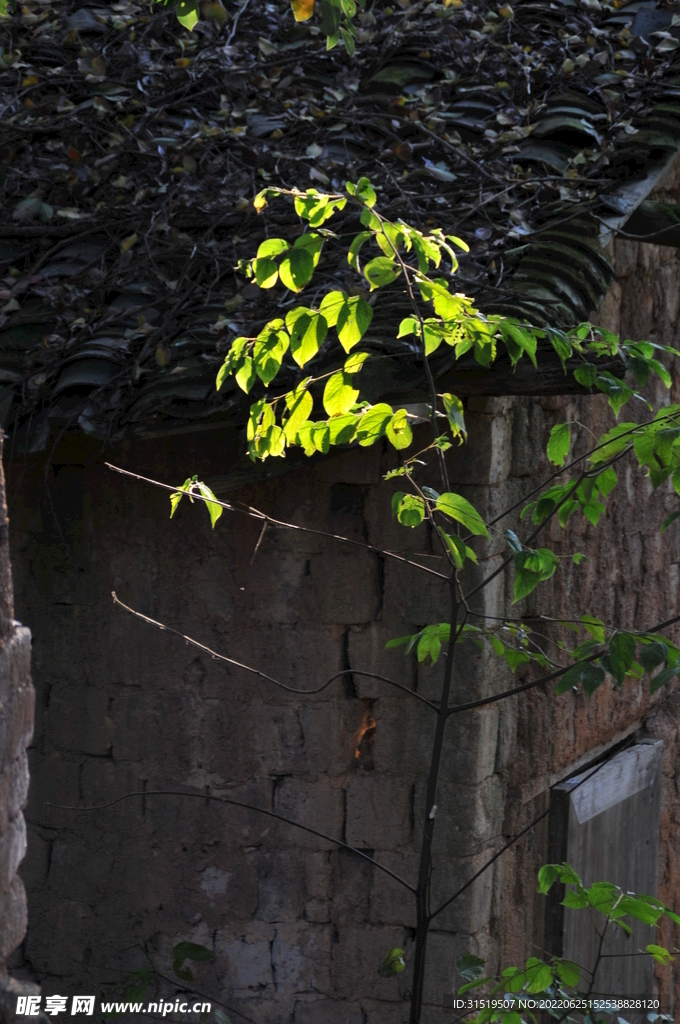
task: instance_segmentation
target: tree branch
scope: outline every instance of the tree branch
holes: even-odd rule
[[[99,805],[81,806],[60,805],[46,801],[46,806],[57,809],[91,812],[108,808],[135,797],[164,796],[185,797],[212,801],[252,811],[270,817],[332,843],[355,854],[383,872],[415,894],[416,888],[387,867],[372,858],[362,851],[313,827],[295,821],[273,811],[233,799],[203,792],[161,790],[151,791],[148,790],[128,793],[111,801]]]
[[[214,659],[230,664],[254,675],[290,693],[306,696],[313,695],[321,692],[337,679],[349,675],[357,675],[380,680],[397,688],[419,700],[434,710],[437,710],[437,706],[415,691],[396,681],[378,674],[364,671],[353,668],[342,670],[336,673],[320,686],[314,689],[308,690],[291,687],[261,671],[218,652],[173,628],[151,618],[123,603],[113,590],[112,595],[114,603],[118,605],[132,615],[146,622],[181,638],[186,642],[210,655]]]
[[[297,531],[336,540],[402,562],[441,579],[448,581],[448,575],[436,571],[393,552],[387,551],[370,544],[312,528],[277,520],[263,512],[248,506],[240,508],[233,504],[221,501],[215,497],[209,498],[193,491],[190,497],[196,500],[214,503],[229,511],[247,515],[276,528]],[[121,474],[173,493],[178,492],[178,487],[166,484],[121,468],[109,463],[105,463],[106,467]]]

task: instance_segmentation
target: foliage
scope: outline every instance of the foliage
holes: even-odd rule
[[[354,55],[357,35],[354,19],[358,9],[363,10],[365,5],[364,0],[319,0],[318,11],[320,15],[319,29],[326,38],[326,49],[331,50],[341,41],[350,57]],[[220,0],[212,0],[208,3],[201,4],[199,0],[154,0],[157,4],[174,10],[178,21],[185,28],[191,32],[199,20],[201,13],[216,20],[225,20],[227,16],[226,12]],[[296,22],[306,22],[314,16],[316,8],[316,0],[291,0],[291,8]],[[6,6],[7,0],[1,0]],[[3,10],[0,3],[0,15]]]
[[[622,342],[608,331],[586,323],[569,332],[538,328],[498,314],[484,315],[469,297],[450,288],[464,242],[434,226],[427,234],[402,220],[387,220],[377,208],[377,191],[366,177],[346,184],[346,194],[266,188],[253,201],[260,212],[271,198],[288,195],[306,228],[292,243],[284,238],[266,238],[253,258],[241,261],[239,270],[266,291],[282,284],[293,297],[310,287],[327,239],[335,235],[327,225],[338,211],[355,206],[362,228],[346,246],[346,260],[358,279],[354,290],[314,290],[312,304],[295,306],[268,322],[254,338],[242,335],[233,340],[216,379],[218,390],[230,376],[253,399],[246,432],[252,461],[284,456],[289,448],[300,447],[309,456],[352,443],[367,447],[383,439],[399,453],[400,463],[385,479],[402,479],[411,489],[392,493],[392,514],[404,528],[431,527],[449,564],[452,583],[452,622],[428,624],[412,634],[389,640],[387,647],[415,651],[419,662],[435,663],[446,645],[449,686],[452,649],[463,639],[487,645],[514,670],[530,662],[554,671],[547,678],[558,678],[556,695],[580,685],[590,697],[609,675],[620,689],[626,678],[649,676],[651,693],[680,673],[680,649],[659,631],[634,632],[611,626],[587,613],[576,622],[552,620],[565,631],[580,634],[575,647],[560,638],[556,647],[574,663],[564,667],[546,655],[529,624],[504,618],[494,627],[472,624],[458,573],[479,561],[473,544],[491,541],[490,527],[467,498],[450,489],[444,455],[454,440],[462,444],[467,436],[462,402],[452,393],[438,393],[429,360],[443,344],[452,348],[455,359],[470,351],[481,366],[491,366],[503,345],[514,367],[525,356],[537,367],[540,346],[551,346],[562,362],[577,357],[574,375],[582,385],[604,393],[615,418],[632,397],[645,404],[652,416],[643,422],[616,423],[587,452],[568,462],[572,444],[570,423],[557,423],[550,432],[546,455],[557,468],[546,489],[522,508],[520,522],[530,516],[534,529],[524,543],[512,528],[502,531],[510,552],[501,568],[514,566],[514,602],[521,602],[555,574],[561,560],[550,547],[532,547],[532,542],[554,515],[562,529],[578,511],[595,527],[606,512],[606,500],[619,481],[614,465],[632,453],[655,489],[668,480],[680,495],[680,406],[666,406],[655,412],[639,390],[654,373],[669,388],[671,377],[657,355],[674,351],[648,343]],[[410,313],[402,318],[398,331],[422,357],[430,387],[429,418],[434,436],[428,446],[409,456],[413,435],[409,410],[361,398],[361,372],[374,356],[370,344],[374,292],[395,287],[409,299]],[[547,892],[556,881],[568,885],[564,906],[598,912],[610,924],[630,933],[633,918],[654,926],[664,914],[678,924],[680,919],[652,897],[635,896],[606,881],[586,888],[568,865],[546,865],[539,873],[539,892]],[[545,993],[564,997],[580,983],[580,967],[559,957],[544,961],[534,957],[522,968],[506,967],[490,994],[504,991],[512,1010],[484,1008],[475,1023],[517,1024],[522,1019],[513,997]],[[425,835],[422,848],[411,1021],[421,1019],[424,943],[432,916],[425,910],[431,839]],[[171,495],[172,515],[183,495],[203,497],[215,525],[216,497],[194,476]],[[482,974],[483,962],[469,954],[457,964],[465,982],[459,995],[493,982]],[[415,471],[433,459],[439,462],[443,491],[418,482]],[[384,978],[405,969],[404,950],[389,950],[377,972]],[[321,352],[331,352],[336,364],[329,372],[314,374],[314,364]],[[665,948],[651,943],[646,951],[661,965],[673,959]],[[615,356],[623,363],[620,377],[602,368],[602,360]],[[439,716],[452,713],[445,684]],[[435,741],[432,771],[437,772],[442,749]],[[451,438],[439,433],[438,417],[447,421]],[[571,556],[577,566],[585,557],[577,552]],[[276,386],[293,374],[293,385]]]
[[[528,1018],[533,1022],[537,1019],[522,997],[542,995],[553,1001],[587,998],[593,989],[602,954],[601,944],[596,961],[593,965],[578,965],[563,957],[552,957],[546,960],[531,956],[523,967],[510,966],[502,970],[499,978],[484,975],[485,960],[468,953],[455,962],[457,970],[465,982],[458,990],[458,996],[463,996],[474,990],[485,988],[489,1004],[472,1018],[474,1024],[496,1024],[516,1024]],[[554,884],[564,884],[567,890],[561,904],[574,911],[585,910],[602,937],[610,926],[616,926],[630,936],[634,920],[655,928],[664,916],[676,924],[680,924],[680,917],[655,898],[626,892],[610,882],[597,882],[586,888],[577,873],[567,864],[546,864],[538,872],[538,893],[547,894]],[[645,948],[646,953],[660,966],[668,966],[675,958],[665,947],[650,942]],[[560,1020],[581,1020],[585,1014],[555,1006],[546,1006],[548,1014]],[[589,1024],[594,1024],[598,1017],[592,1009],[584,1017]]]

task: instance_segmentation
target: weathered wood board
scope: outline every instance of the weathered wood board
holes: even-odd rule
[[[661,776],[663,743],[656,740],[640,742],[615,755],[596,770],[590,768],[556,786],[552,792],[550,818],[549,862],[566,862],[576,870],[586,886],[598,881],[611,881],[627,891],[656,896],[657,886]],[[596,974],[592,994],[618,996],[651,996],[653,992],[653,965],[650,957],[641,952],[647,944],[654,941],[652,929],[636,922],[632,936],[627,937],[621,929],[610,927],[605,937],[602,960]],[[582,967],[580,988],[586,991],[590,982],[588,971],[595,963],[600,940],[597,928],[605,921],[599,914],[591,919],[585,910],[576,911],[561,907],[564,892],[555,887],[548,900],[546,923],[546,945],[550,953],[567,957]]]

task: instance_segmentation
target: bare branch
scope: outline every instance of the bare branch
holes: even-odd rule
[[[136,617],[146,622],[181,638],[186,642],[210,655],[214,659],[227,663],[259,677],[290,693],[306,696],[320,693],[337,679],[350,675],[356,675],[379,680],[397,688],[436,710],[436,705],[415,691],[396,681],[378,674],[353,668],[342,670],[336,673],[320,686],[314,689],[308,690],[291,687],[259,670],[213,650],[207,646],[171,627],[149,617],[125,604],[119,599],[114,591],[112,595],[114,603]]]
[[[241,508],[234,504],[221,501],[216,498],[208,498],[196,492],[192,492],[191,497],[196,500],[207,501],[219,505],[228,511],[240,513],[259,520],[273,527],[301,532],[336,540],[342,543],[355,546],[404,563],[436,577],[448,581],[448,576],[435,570],[390,551],[384,550],[373,545],[335,534],[278,520],[261,511],[249,506]],[[114,471],[175,494],[179,487],[166,484],[121,468],[105,462],[106,467]]]
[[[162,796],[185,797],[212,801],[252,811],[270,817],[332,843],[355,854],[394,879],[415,895],[416,889],[389,868],[375,860],[362,851],[313,827],[295,821],[275,812],[240,801],[225,797],[203,792],[161,790],[151,791],[147,790],[128,793],[111,801],[99,805],[81,806],[60,805],[46,801],[46,806],[58,809],[90,812],[109,808],[128,799],[137,797]]]

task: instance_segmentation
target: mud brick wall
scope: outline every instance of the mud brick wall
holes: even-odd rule
[[[437,695],[441,666],[427,667],[383,647],[388,639],[447,618],[446,589],[433,578],[387,559],[313,535],[267,530],[255,557],[259,523],[227,512],[212,532],[205,510],[184,502],[171,522],[166,495],[110,473],[100,446],[74,435],[62,438],[53,455],[46,488],[42,456],[12,466],[12,549],[18,613],[34,627],[34,674],[38,691],[36,735],[31,755],[28,856],[21,870],[29,896],[30,931],[11,965],[49,992],[105,991],[150,962],[171,978],[171,949],[183,939],[211,947],[216,959],[195,969],[197,989],[224,1001],[232,1018],[266,1024],[400,1024],[407,1019],[408,973],[383,981],[376,970],[386,951],[398,945],[410,951],[415,920],[411,897],[386,876],[330,844],[253,813],[213,804],[205,797],[221,794],[288,815],[356,845],[409,880],[414,880],[433,725],[430,711],[407,694],[355,674],[312,696],[292,695],[204,655],[114,608],[110,592],[142,611],[296,688],[311,690],[339,670],[364,668],[390,676],[428,698]],[[541,689],[450,720],[439,792],[433,879],[434,906],[473,875],[506,841],[546,809],[552,781],[637,727],[667,738],[660,872],[662,899],[680,907],[680,825],[674,805],[679,696],[670,688],[649,699],[645,686],[627,681],[620,695],[605,684],[593,699]],[[579,519],[564,533],[552,525],[550,537],[565,557],[580,549],[591,559],[577,567],[566,557],[557,575],[518,609],[521,614],[579,615],[587,609],[626,628],[643,628],[675,613],[680,577],[680,533],[658,534],[658,523],[677,501],[666,486],[653,496],[640,473],[622,467],[621,483],[597,532]],[[548,469],[543,453],[550,427],[565,415],[572,421],[577,452],[613,422],[603,397],[567,399],[479,399],[468,402],[469,444],[450,453],[451,480],[489,519],[531,491]],[[544,820],[436,919],[431,939],[424,1021],[441,1021],[443,995],[453,989],[455,956],[470,950],[488,957],[491,969],[533,953],[542,940],[543,901],[534,895],[536,871],[548,852]],[[277,517],[405,553],[435,569],[440,563],[427,531],[406,531],[391,520],[385,471],[394,465],[394,451],[357,450],[243,490],[236,497]],[[620,275],[598,315],[627,336],[675,340],[679,268],[676,252],[618,243],[613,254]],[[217,478],[235,457],[236,439],[230,430],[120,444],[105,457],[133,471],[175,483],[194,473]],[[458,702],[500,691],[516,678],[492,657],[474,648],[461,650],[453,695]],[[508,614],[511,586],[500,577],[475,599],[474,611],[491,616]],[[505,550],[502,526],[519,526],[512,516],[494,533],[468,583],[499,565]],[[46,806],[105,804],[131,793],[140,794],[94,813]],[[153,796],[154,790],[191,789],[193,798]]]
[[[555,700],[540,691],[503,706],[501,732],[506,738],[508,756],[503,773],[506,782],[503,833],[508,839],[548,807],[550,784],[638,726],[642,734],[664,739],[664,782],[662,794],[658,896],[676,910],[680,905],[680,822],[677,809],[680,760],[678,752],[679,698],[671,689],[656,694],[650,702],[642,687],[627,681],[621,695],[604,686],[592,700],[566,695]],[[670,487],[664,486],[655,494],[633,466],[619,469],[620,488],[611,495],[607,517],[594,532],[587,524],[575,522],[564,535],[555,523],[550,534],[564,552],[582,550],[591,560],[578,567],[564,565],[547,589],[554,608],[576,616],[586,607],[607,621],[642,629],[679,613],[680,545],[677,533],[659,534],[658,524],[678,503]],[[626,338],[646,339],[677,347],[680,343],[680,260],[678,250],[618,238],[608,252],[618,276],[593,320]],[[542,946],[544,899],[535,895],[535,873],[547,854],[547,823],[545,819],[500,860],[495,872],[492,934],[502,937],[497,952],[504,964]],[[532,460],[533,440],[559,419],[568,418],[583,447],[588,428],[598,435],[612,423],[604,398],[518,403],[515,407],[514,445],[527,479],[531,478],[542,455],[535,451],[536,464]],[[675,967],[657,973],[658,992],[675,1008],[680,994],[680,975]],[[680,166],[675,165],[650,198],[677,203],[680,198]],[[667,362],[675,380],[669,393],[659,385],[648,395],[660,404],[680,402],[680,378],[673,362]],[[680,942],[678,930],[664,925],[663,939],[671,948]],[[635,418],[629,405],[624,418]]]

